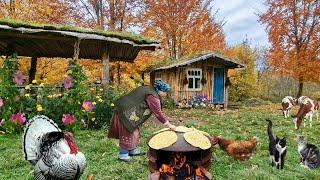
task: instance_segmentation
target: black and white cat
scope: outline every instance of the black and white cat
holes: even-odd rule
[[[319,149],[315,145],[307,143],[307,139],[303,136],[297,136],[298,147],[298,151],[301,157],[301,165],[308,168],[313,169],[320,167],[320,156]]]
[[[269,138],[269,155],[271,163],[272,166],[276,166],[278,170],[279,168],[283,169],[284,167],[285,158],[287,150],[286,142],[286,138],[284,137],[281,139],[274,135],[272,131],[272,121],[270,120],[265,120],[269,122],[267,130]]]

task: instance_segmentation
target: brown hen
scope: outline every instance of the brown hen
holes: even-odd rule
[[[225,151],[226,151],[228,155],[232,157],[236,160],[240,161],[244,161],[249,160],[252,154],[252,153],[255,149],[258,142],[258,138],[256,137],[254,137],[247,141],[241,141],[231,140],[227,140],[221,137],[217,137],[219,146]]]

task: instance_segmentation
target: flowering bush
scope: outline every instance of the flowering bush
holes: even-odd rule
[[[205,106],[206,108],[209,103],[210,105],[210,101],[207,96],[197,95],[199,96],[193,96],[188,102],[188,104],[194,108],[202,107],[204,108]]]
[[[16,119],[17,116],[14,116],[14,121],[12,120],[12,116],[20,112],[23,113],[20,102],[23,97],[18,89],[15,85],[22,83],[25,79],[21,71],[18,71],[18,62],[15,54],[14,54],[6,58],[0,71],[0,97],[1,101],[0,112],[1,122],[0,127],[0,131],[3,130],[6,132],[21,132],[22,130],[21,123],[23,119],[21,121]]]
[[[82,128],[99,128],[103,126],[108,125],[111,118],[114,107],[114,101],[121,95],[126,92],[126,88],[120,88],[121,91],[115,91],[110,88],[110,90],[106,91],[100,87],[93,88],[89,88],[85,82],[86,76],[81,66],[75,63],[75,61],[70,61],[68,74],[62,81],[63,90],[58,92],[56,88],[51,88],[43,83],[37,85],[37,81],[33,79],[32,84],[28,85],[23,88],[19,88],[15,85],[20,85],[25,82],[25,77],[21,71],[18,71],[18,62],[16,59],[16,54],[6,59],[0,70],[0,131],[4,131],[6,133],[11,133],[22,132],[23,124],[29,119],[38,114],[45,115],[54,120],[62,129],[65,128],[72,131]]]

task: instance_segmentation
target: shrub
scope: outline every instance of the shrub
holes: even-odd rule
[[[207,96],[197,95],[198,96],[193,96],[188,102],[188,104],[192,106],[194,108],[204,108],[208,106],[208,104],[210,104],[211,103]]]
[[[18,83],[24,82],[23,81],[23,77],[20,72],[18,74],[18,63],[16,54],[13,54],[4,60],[4,62],[3,66],[0,70],[0,98],[2,102],[2,106],[0,108],[0,115],[1,119],[0,130],[4,130],[6,132],[20,132],[22,129],[21,125],[13,123],[10,119],[12,115],[20,112],[23,113],[23,107],[19,102],[25,98],[21,96],[19,91],[15,84],[18,79]]]
[[[52,119],[63,129],[74,131],[81,128],[99,128],[108,124],[113,112],[114,102],[119,96],[126,92],[126,88],[119,88],[122,90],[116,91],[111,89],[107,91],[101,88],[93,88],[89,90],[88,86],[85,82],[86,76],[81,66],[70,60],[68,74],[62,81],[63,89],[57,93],[57,88],[50,88],[45,84],[33,85],[31,84],[19,89],[16,85],[17,83],[22,84],[25,77],[18,70],[18,62],[15,54],[5,60],[3,66],[0,70],[0,131],[4,131],[6,133],[18,133],[22,131],[22,126],[24,122],[38,114],[45,115]]]

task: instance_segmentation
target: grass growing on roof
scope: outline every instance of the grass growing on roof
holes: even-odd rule
[[[156,43],[158,42],[143,37],[137,34],[126,32],[114,32],[110,31],[94,30],[77,27],[72,26],[68,25],[48,24],[36,23],[28,23],[24,21],[15,19],[0,19],[0,25],[7,25],[11,27],[17,28],[21,27],[35,29],[53,30],[66,31],[76,32],[80,33],[84,33],[100,35],[107,37],[113,37],[118,38],[122,40],[129,40],[134,42],[138,44],[151,44]]]
[[[219,180],[230,179],[290,179],[316,179],[320,177],[320,169],[310,170],[301,167],[299,163],[299,156],[297,150],[297,144],[294,140],[297,134],[307,136],[309,142],[315,144],[320,147],[319,135],[320,133],[320,121],[313,120],[313,127],[303,127],[298,131],[294,130],[292,118],[285,119],[279,109],[281,104],[261,104],[254,106],[239,106],[239,109],[233,110],[225,114],[221,111],[215,112],[215,111],[199,109],[193,110],[165,110],[166,115],[175,119],[174,124],[181,125],[192,126],[200,130],[207,132],[212,135],[221,135],[228,139],[246,140],[254,136],[258,137],[260,141],[250,160],[245,162],[236,162],[218,147],[214,151],[215,154],[210,171],[215,179]],[[79,131],[74,134],[80,149],[86,156],[88,164],[84,174],[81,179],[87,179],[87,175],[93,175],[93,179],[130,179],[134,180],[138,179],[145,180],[149,172],[148,167],[148,161],[147,157],[137,157],[137,162],[132,164],[128,164],[118,161],[116,156],[118,152],[117,141],[106,138],[106,129],[98,131]],[[32,179],[33,175],[33,170],[31,165],[24,161],[21,148],[21,136],[13,135],[0,135],[0,179]],[[269,165],[268,148],[268,139],[266,130],[267,126],[266,118],[270,118],[273,122],[273,132],[280,137],[287,136],[288,150],[284,170],[277,170]],[[141,142],[140,147],[145,153],[147,150],[146,139],[154,132],[164,127],[155,120],[149,121],[141,128]],[[297,112],[296,106],[292,113],[293,114]]]

